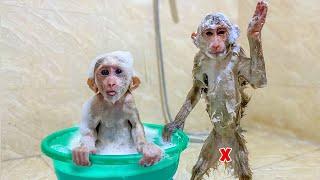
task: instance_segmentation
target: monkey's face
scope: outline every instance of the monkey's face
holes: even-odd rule
[[[226,50],[228,42],[228,30],[227,28],[222,26],[219,26],[213,29],[211,28],[205,30],[201,33],[202,39],[201,37],[200,49],[201,49],[210,57],[218,57],[223,55],[226,54]]]
[[[97,86],[98,90],[103,96],[105,100],[109,102],[114,103],[120,99],[126,92],[128,89],[131,82],[131,78],[129,78],[129,75],[125,69],[117,65],[103,64],[102,64],[96,69],[95,74],[95,82]]]
[[[225,15],[221,13],[213,13],[207,15],[201,22],[198,27],[197,32],[192,33],[191,37],[195,45],[199,48],[201,52],[205,54],[210,58],[224,57],[227,53],[228,48],[235,43],[238,38],[240,34],[240,31],[237,25],[231,23],[229,19]]]

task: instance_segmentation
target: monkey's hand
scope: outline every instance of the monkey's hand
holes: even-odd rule
[[[139,163],[144,166],[150,166],[156,163],[161,160],[162,154],[162,150],[157,146],[153,144],[149,143],[146,143],[142,148],[142,152],[143,156]]]
[[[162,137],[164,141],[169,142],[171,141],[171,136],[175,130],[179,128],[174,122],[173,122],[166,124],[163,129],[162,133]]]
[[[252,18],[250,22],[248,27],[247,36],[252,38],[256,39],[260,38],[261,34],[261,29],[262,31],[263,26],[265,23],[268,9],[268,5],[266,1],[264,0],[260,0],[257,4],[256,9]]]
[[[72,150],[72,157],[73,161],[76,165],[85,166],[89,166],[90,164],[89,158],[89,154],[94,153],[96,153],[96,149],[94,148],[89,149],[89,148],[83,145],[80,146]]]

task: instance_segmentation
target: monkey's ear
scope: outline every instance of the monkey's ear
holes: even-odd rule
[[[138,88],[141,82],[139,78],[140,77],[134,76],[132,77],[132,81],[130,85],[129,90],[132,91],[137,88]]]
[[[191,37],[194,41],[195,40],[197,35],[197,33],[196,32],[192,32]]]
[[[88,78],[87,81],[87,83],[91,90],[93,90],[96,94],[98,91],[98,89],[95,83],[93,78]]]
[[[198,47],[197,34],[197,32],[192,32],[191,37],[193,41],[193,43],[194,43],[196,47]]]

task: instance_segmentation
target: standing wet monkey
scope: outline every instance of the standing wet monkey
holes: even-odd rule
[[[193,86],[189,92],[185,102],[176,116],[174,121],[164,126],[163,135],[164,140],[169,141],[172,133],[177,129],[183,129],[186,118],[198,102],[201,96],[204,97],[207,105],[206,109],[213,124],[213,129],[204,143],[197,162],[193,168],[191,180],[197,180],[202,179],[204,174],[208,174],[210,169],[216,169],[220,158],[220,148],[232,148],[230,155],[231,161],[225,162],[227,167],[234,169],[234,175],[241,180],[248,180],[252,179],[252,172],[249,166],[248,159],[248,151],[245,145],[245,140],[242,134],[243,131],[240,126],[240,120],[243,115],[245,107],[249,101],[249,97],[243,91],[249,83],[254,88],[263,88],[267,83],[264,59],[261,41],[261,31],[266,19],[267,11],[268,7],[266,1],[258,1],[255,12],[248,26],[247,35],[249,41],[250,51],[250,58],[246,57],[244,51],[236,42],[240,32],[238,27],[230,22],[230,21],[223,13],[213,13],[206,16],[200,24],[196,32],[191,35],[194,43],[200,50],[195,56],[194,60],[193,75]]]
[[[128,52],[116,51],[99,56],[93,61],[89,70],[89,78],[87,82],[89,86],[96,94],[83,105],[82,112],[82,116],[80,124],[80,146],[73,149],[72,154],[73,160],[75,164],[83,166],[90,166],[89,153],[100,153],[109,148],[113,148],[120,151],[124,149],[130,149],[134,148],[143,155],[140,164],[146,166],[152,165],[160,160],[162,155],[161,149],[157,146],[146,141],[144,128],[139,118],[139,114],[134,101],[131,91],[138,87],[141,82],[134,72],[132,55]]]

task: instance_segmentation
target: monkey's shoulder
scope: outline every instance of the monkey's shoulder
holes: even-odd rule
[[[90,107],[89,111],[90,111],[91,114],[101,114],[98,112],[103,111],[104,108],[105,110],[105,101],[102,95],[101,94],[97,94],[95,95],[90,98],[85,102],[84,106]]]
[[[132,92],[128,92],[123,96],[125,96],[124,99],[122,107],[123,105],[123,109],[124,113],[131,114],[135,112],[136,111],[137,111],[136,105],[135,103],[134,96],[130,93]]]
[[[206,56],[203,52],[199,51],[198,52],[194,57],[194,62],[193,60],[194,66],[194,68],[199,67],[201,63],[202,60],[206,58]]]
[[[112,114],[112,112],[118,109],[122,109],[116,107],[120,105],[117,105],[105,102],[106,101],[101,94],[96,94],[90,98],[84,103],[82,111],[84,112],[82,113],[86,113],[90,115],[92,119],[101,118],[101,117],[105,117]]]
[[[82,109],[82,113],[85,114],[96,114],[95,110],[96,111],[98,111],[100,109],[99,102],[97,99],[97,97],[96,97],[97,95],[95,95],[91,97],[83,104]]]
[[[200,72],[201,74],[201,63],[206,57],[200,50],[197,54],[196,52],[195,58],[194,56],[193,67],[192,71],[193,79],[197,79],[196,77]]]
[[[135,102],[134,97],[130,91],[129,90],[126,94],[125,92],[124,99],[124,103],[123,101],[124,105],[135,106]]]

